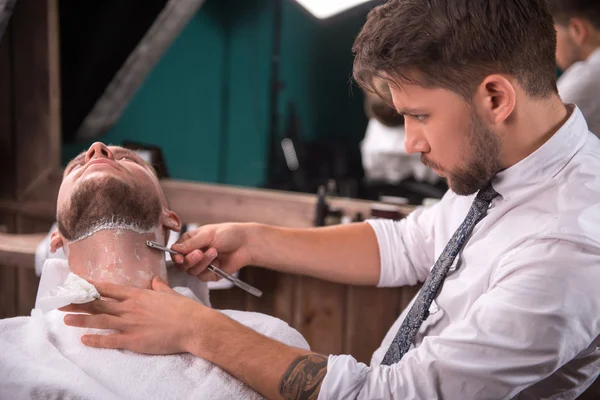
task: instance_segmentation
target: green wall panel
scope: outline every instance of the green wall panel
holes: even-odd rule
[[[105,135],[97,139],[107,143],[120,144],[124,139],[159,145],[164,151],[170,174],[179,179],[214,182],[218,182],[220,163],[220,138],[223,129],[222,122],[222,87],[225,57],[224,53],[226,37],[221,19],[222,14],[218,0],[210,0],[192,19],[149,75],[135,95],[116,125]],[[90,142],[65,146],[62,161],[66,161],[90,144]]]
[[[119,145],[124,140],[133,140],[161,146],[164,150],[169,171],[174,178],[248,186],[263,186],[267,177],[271,59],[274,34],[274,0],[208,0],[168,50],[138,91],[116,125],[105,135],[97,140]],[[301,137],[305,140],[337,138],[349,141],[357,148],[366,127],[360,90],[350,86],[352,63],[351,47],[354,37],[364,22],[365,15],[353,15],[326,25],[311,17],[292,0],[283,0],[282,17],[280,78],[284,85],[279,98],[280,132],[285,126],[288,102],[294,102],[300,118]],[[66,162],[90,143],[64,146],[62,161]]]
[[[227,87],[226,125],[224,149],[225,157],[225,172],[224,182],[228,184],[251,186],[261,186],[265,183],[268,158],[269,116],[271,57],[273,42],[273,0],[225,0],[226,10],[234,10],[223,16],[227,19],[229,65]]]

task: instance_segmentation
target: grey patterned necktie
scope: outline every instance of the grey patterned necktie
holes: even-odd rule
[[[465,219],[455,232],[430,272],[421,289],[416,300],[401,325],[383,360],[381,365],[391,365],[400,361],[403,356],[408,350],[414,341],[415,337],[423,322],[429,316],[429,309],[433,300],[437,295],[450,268],[455,258],[461,251],[474,227],[486,214],[491,202],[498,194],[489,184],[479,191]]]

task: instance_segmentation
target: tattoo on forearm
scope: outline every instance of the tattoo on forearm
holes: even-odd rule
[[[317,400],[321,385],[327,370],[327,357],[316,354],[311,354],[306,356],[302,356],[293,361],[283,376],[279,388],[281,396],[287,400]]]

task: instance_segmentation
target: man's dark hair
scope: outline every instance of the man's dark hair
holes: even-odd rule
[[[600,0],[547,0],[548,7],[557,24],[567,26],[570,19],[576,17],[584,19],[590,22],[595,28],[600,29]]]
[[[366,91],[377,91],[373,84],[373,78],[388,79],[392,84],[415,83],[425,87],[440,87],[456,92],[470,102],[476,89],[486,76],[497,73],[510,75],[516,78],[529,96],[536,98],[547,98],[557,92],[555,55],[556,47],[556,34],[552,18],[543,0],[391,0],[370,12],[364,26],[354,43],[354,78]]]

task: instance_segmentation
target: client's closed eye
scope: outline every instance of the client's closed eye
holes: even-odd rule
[[[116,159],[119,161],[125,161],[132,162],[137,164],[141,164],[140,163],[136,158],[127,156],[121,156]]]
[[[69,172],[80,167],[84,165],[84,160],[73,163],[69,171]]]

